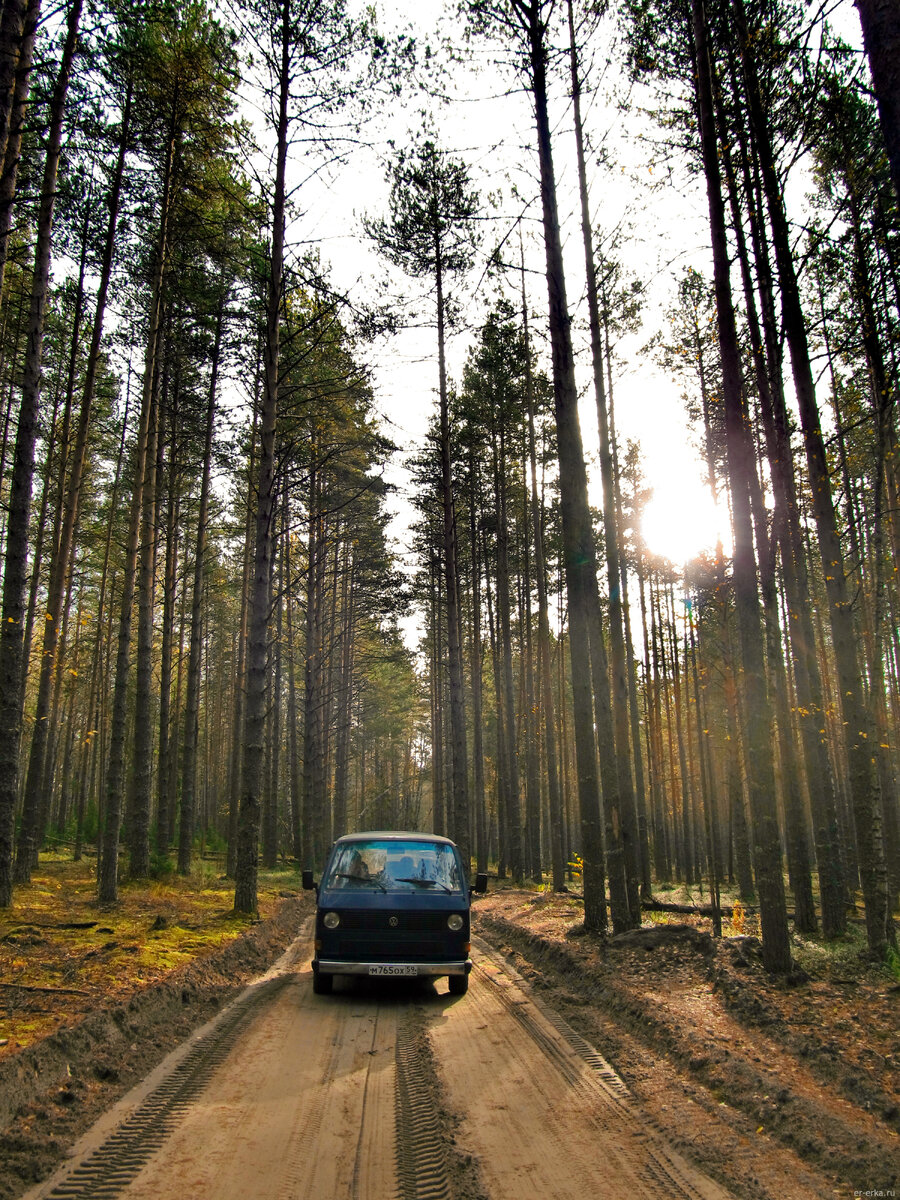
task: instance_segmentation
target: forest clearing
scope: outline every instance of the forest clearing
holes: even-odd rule
[[[553,1147],[539,1146],[541,1119],[522,1089],[549,1086],[540,1063],[564,1052],[589,1065],[638,1122],[694,1169],[726,1190],[684,1194],[753,1200],[796,1200],[896,1190],[900,1104],[897,1088],[897,980],[874,968],[859,971],[859,937],[837,951],[815,943],[797,946],[798,974],[782,985],[762,970],[757,939],[730,927],[718,947],[709,935],[710,919],[658,912],[637,933],[604,943],[583,932],[580,896],[495,885],[490,892],[475,901],[475,962],[469,1019],[455,1031],[437,1018],[448,998],[431,983],[348,980],[327,1000],[311,996],[308,933],[302,937],[289,971],[306,998],[300,1015],[308,1046],[293,1046],[282,1023],[266,1036],[295,1076],[285,1092],[335,1114],[337,1074],[314,1075],[325,1048],[339,1042],[347,1056],[369,1057],[372,1033],[345,1027],[338,1037],[318,1027],[329,1018],[310,1004],[348,1006],[354,1014],[415,1026],[417,1064],[444,1054],[432,1103],[440,1114],[440,1146],[425,1148],[443,1163],[450,1198],[544,1194],[538,1158],[560,1170]],[[64,878],[75,891],[70,868],[55,862],[46,866],[16,929],[2,928],[4,1058],[0,1058],[0,1195],[16,1198],[65,1162],[69,1147],[196,1028],[226,1008],[243,982],[264,972],[310,920],[310,900],[291,888],[295,872],[280,870],[264,880],[266,919],[241,933],[230,922],[222,881],[126,890],[117,913],[96,908],[87,871],[78,904],[59,906],[56,885]],[[181,1113],[170,1129],[177,1143],[141,1140],[150,1176],[119,1182],[124,1196],[167,1196],[167,1162],[188,1162],[191,1136],[206,1165],[191,1194],[225,1197],[222,1134],[234,1125],[209,1097],[217,1124],[202,1136],[182,1132]],[[602,1169],[596,1194],[673,1197],[683,1194],[658,1178],[646,1194],[628,1173],[611,1174],[609,1155],[626,1152],[629,1134],[604,1115],[605,1142],[596,1133],[596,1098],[584,1102],[570,1077],[564,1096],[552,1102],[590,1131],[588,1146],[574,1151],[583,1180]],[[337,1117],[320,1144],[293,1158],[284,1147],[269,1156],[295,1175],[292,1195],[351,1194],[340,1177],[299,1183],[311,1162],[339,1171],[335,1143],[357,1143],[360,1113],[354,1108],[345,1130]],[[246,1075],[263,1051],[252,1048],[274,1019],[264,1003],[235,1031],[218,1063],[236,1055],[240,1095],[254,1096]],[[396,1132],[370,1134],[380,1175],[361,1187],[361,1196],[414,1195],[394,1178]],[[534,1044],[522,1031],[504,1034],[500,1012],[482,992],[505,990],[504,1004],[536,1003],[543,1036]],[[473,1121],[496,1134],[486,1145],[463,1120],[475,1097],[507,1109],[519,1132],[512,1136],[500,1111]],[[269,1169],[257,1146],[271,1115],[244,1113],[253,1173]],[[397,1027],[382,1033],[381,1054],[399,1055]],[[95,1152],[123,1114],[114,1112],[90,1144]],[[166,942],[174,933],[183,942],[177,967]],[[478,1061],[482,1076],[467,1082],[463,1063]],[[90,1156],[82,1145],[68,1169]],[[483,1045],[485,1027],[500,1050]],[[21,1045],[25,1074],[14,1069]],[[562,1032],[566,1047],[546,1046]],[[66,994],[64,979],[80,981]]]
[[[171,1134],[213,1084],[237,1123],[229,1036],[251,1029],[264,1059],[282,1032],[305,1063],[316,1037],[343,1048],[311,1071],[295,1122],[334,1107],[358,1154],[350,1182],[279,1116],[285,1174],[271,1188],[380,1188],[396,1167],[409,1191],[423,1162],[441,1162],[439,1189],[497,1197],[516,1163],[545,1195],[553,1168],[603,1173],[589,1152],[607,1108],[615,1127],[603,1150],[634,1196],[835,1196],[896,1187],[900,853],[900,89],[897,3],[788,0],[382,0],[1,0],[0,22],[0,1000],[10,1031],[0,1036],[13,1189],[64,1151],[65,1140],[170,1049],[179,1062],[147,1095]],[[452,841],[453,880],[396,866],[404,903],[436,901],[402,930],[416,964],[317,954],[327,930],[366,950],[375,910],[343,898],[312,932],[305,898],[338,837],[409,830]],[[424,973],[442,967],[461,1005],[424,981],[412,998],[339,982],[332,1011],[318,1003],[342,971]],[[15,1090],[33,1061],[81,1045],[85,1061],[52,1099]],[[524,1125],[492,1088],[505,1056],[518,1064]],[[481,1034],[485,1045],[461,1093],[449,1063]],[[373,1115],[340,1104],[349,1078],[372,1088]],[[473,901],[476,967],[466,959],[470,895],[488,874],[496,887]],[[443,1082],[425,1088],[410,1070],[418,1048]],[[349,842],[340,886],[362,896]],[[127,1175],[134,1194],[182,1184]],[[435,1139],[415,1141],[419,1103]],[[181,1131],[184,1171],[201,1168]],[[365,867],[374,902],[389,890]]]

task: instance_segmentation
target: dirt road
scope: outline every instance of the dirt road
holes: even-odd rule
[[[330,998],[312,995],[308,931],[267,976],[180,1048],[80,1141],[64,1169],[28,1195],[33,1198],[121,1197],[137,1200],[247,1200],[299,1200],[306,1197],[412,1198],[419,1197],[591,1197],[641,1200],[726,1200],[727,1193],[698,1174],[643,1123],[623,1084],[593,1048],[530,994],[527,985],[483,944],[477,947],[477,963],[466,998],[447,996],[445,982],[341,981]]]

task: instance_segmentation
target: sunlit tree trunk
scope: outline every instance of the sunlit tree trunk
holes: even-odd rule
[[[631,756],[627,669],[622,604],[619,533],[615,500],[616,493],[604,374],[604,359],[588,194],[580,98],[581,91],[576,47],[572,0],[567,1],[570,42],[570,57],[583,244],[584,248],[595,399],[598,421],[603,502],[604,543],[609,593],[609,635],[616,764],[621,828],[617,835],[621,839],[628,903],[632,924],[640,925],[640,878],[638,833]]]
[[[717,317],[722,364],[728,464],[731,483],[734,539],[733,571],[741,651],[748,772],[765,966],[772,972],[788,972],[791,967],[772,754],[772,723],[766,687],[764,651],[753,542],[749,487],[750,473],[755,470],[752,447],[744,420],[740,359],[729,274],[729,260],[713,104],[706,21],[703,0],[693,0],[691,5],[697,75],[697,102],[704,170],[706,178],[713,252]]]
[[[881,832],[881,796],[871,754],[871,735],[853,624],[853,607],[847,584],[843,552],[838,535],[831,485],[820,423],[806,331],[780,183],[775,166],[742,0],[734,0],[748,105],[763,180],[781,291],[784,332],[790,352],[794,384],[798,401],[818,539],[823,568],[837,672],[862,886],[865,900],[867,936],[871,953],[884,954],[889,939],[895,939],[889,920],[885,863]]]
[[[587,497],[587,479],[578,416],[570,317],[567,304],[547,94],[545,33],[537,0],[522,5],[520,18],[528,38],[532,90],[535,109],[541,188],[555,404],[560,472],[561,510],[570,640],[574,735],[579,796],[586,928],[597,933],[607,928],[603,837],[594,704],[596,699],[607,830],[612,829],[614,841],[607,844],[613,923],[615,931],[630,927],[618,814],[618,791],[608,680],[591,676],[591,639],[602,635],[596,607],[596,573],[594,540]]]

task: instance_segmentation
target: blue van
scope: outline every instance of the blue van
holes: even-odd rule
[[[333,844],[320,884],[314,884],[312,871],[303,871],[303,887],[317,892],[313,989],[318,994],[330,994],[335,975],[362,975],[374,977],[448,976],[450,995],[463,995],[467,990],[470,969],[470,902],[472,893],[486,891],[487,875],[477,874],[474,887],[469,888],[463,863],[457,847],[448,838],[416,832],[375,832],[346,835]]]

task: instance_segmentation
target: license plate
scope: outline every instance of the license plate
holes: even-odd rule
[[[369,965],[369,976],[415,976],[418,972],[416,966],[412,965],[378,964]]]

